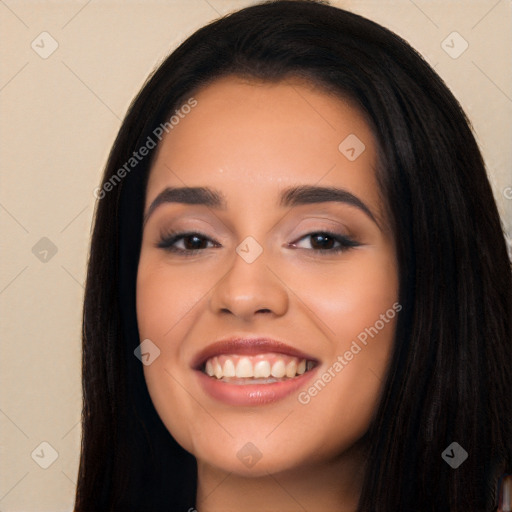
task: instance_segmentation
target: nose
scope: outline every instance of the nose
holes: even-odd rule
[[[228,271],[215,286],[210,297],[210,308],[216,314],[231,314],[245,321],[250,321],[254,319],[254,315],[264,313],[278,317],[284,315],[288,309],[289,303],[289,296],[287,287],[279,277],[278,272],[268,267],[265,250],[257,259],[249,263],[236,253]]]

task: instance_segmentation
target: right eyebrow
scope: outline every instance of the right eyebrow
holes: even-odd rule
[[[143,223],[145,224],[156,208],[162,204],[167,203],[199,204],[207,206],[211,208],[224,210],[227,209],[227,202],[225,197],[220,191],[212,189],[208,187],[166,187],[153,201],[145,214]]]

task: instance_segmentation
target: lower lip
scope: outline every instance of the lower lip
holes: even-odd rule
[[[196,370],[201,385],[204,391],[213,398],[230,405],[239,406],[253,406],[270,404],[288,396],[303,386],[311,379],[318,369],[318,365],[316,367],[306,372],[299,376],[279,382],[264,384],[257,384],[239,385],[221,381],[215,378],[210,377],[200,370]]]

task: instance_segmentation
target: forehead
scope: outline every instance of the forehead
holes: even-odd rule
[[[289,79],[274,83],[256,81],[230,76],[216,80],[193,94],[197,104],[186,112],[164,137],[159,145],[150,174],[146,197],[146,207],[165,186],[200,186],[211,185],[223,189],[229,201],[238,201],[243,205],[251,197],[266,198],[270,201],[278,189],[297,184],[317,184],[327,186],[342,186],[363,197],[370,203],[378,206],[379,196],[375,176],[377,158],[375,138],[363,114],[350,103],[311,84],[299,79]]]

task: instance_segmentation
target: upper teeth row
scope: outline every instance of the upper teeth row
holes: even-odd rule
[[[306,359],[298,360],[300,359],[287,357],[288,361],[287,364],[284,359],[279,357],[272,363],[267,359],[261,359],[253,361],[248,357],[232,358],[234,357],[225,357],[222,365],[217,356],[207,360],[205,367],[205,372],[210,376],[214,376],[218,379],[225,377],[250,378],[267,378],[271,376],[277,378],[287,377],[291,378],[303,374],[306,370]]]

